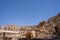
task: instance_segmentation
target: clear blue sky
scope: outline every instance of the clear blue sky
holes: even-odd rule
[[[0,25],[10,24],[23,25],[34,25],[39,23],[40,21],[45,20],[46,20],[51,17],[55,15],[59,12],[60,12],[60,0],[0,0]]]

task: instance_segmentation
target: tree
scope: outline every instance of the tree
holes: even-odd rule
[[[26,34],[26,38],[31,38],[31,34],[32,36],[31,32],[27,32]]]
[[[39,27],[45,26],[46,25],[46,21],[43,21],[39,23],[38,26]]]

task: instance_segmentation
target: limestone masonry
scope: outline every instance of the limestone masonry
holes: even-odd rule
[[[23,26],[11,25],[6,24],[8,25],[4,25],[0,26],[0,40],[18,40],[22,38],[40,38],[49,39],[56,38],[60,38],[60,13],[57,14],[57,15],[50,18],[46,21],[39,22],[37,25],[29,26],[31,25],[27,26]]]

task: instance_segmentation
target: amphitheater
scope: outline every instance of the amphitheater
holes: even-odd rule
[[[22,38],[31,38],[31,39],[35,38],[40,39],[38,38],[47,39],[60,38],[60,13],[57,14],[57,15],[50,18],[46,21],[39,22],[37,25],[29,26],[31,25],[27,26],[18,26],[13,24],[13,25],[8,24],[10,25],[6,24],[8,25],[1,25],[0,28],[0,40],[18,40]]]

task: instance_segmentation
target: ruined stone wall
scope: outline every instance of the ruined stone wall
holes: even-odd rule
[[[5,25],[3,29],[5,30],[14,31],[18,31],[18,29],[19,27],[15,25]]]
[[[58,32],[60,32],[60,13],[55,16],[53,16],[53,17],[48,19],[47,23],[53,22],[56,26]]]

